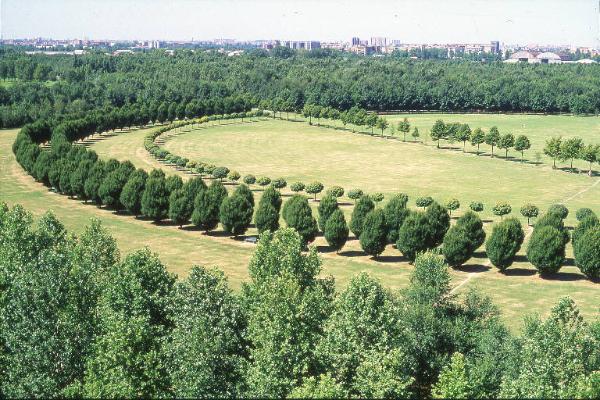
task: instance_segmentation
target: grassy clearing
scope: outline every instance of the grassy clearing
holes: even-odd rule
[[[11,204],[20,203],[37,215],[51,209],[72,231],[80,232],[92,216],[101,219],[117,240],[123,254],[146,245],[158,253],[169,269],[183,277],[193,264],[216,265],[225,271],[234,287],[238,287],[247,277],[247,264],[253,250],[253,245],[230,239],[219,232],[210,237],[191,229],[179,229],[168,224],[158,227],[152,223],[121,215],[52,193],[29,177],[16,163],[10,149],[17,130],[0,131],[0,200]],[[507,275],[503,275],[488,266],[484,253],[480,252],[469,263],[459,270],[452,270],[453,285],[458,286],[457,295],[476,286],[492,297],[501,308],[505,320],[512,329],[519,329],[523,314],[534,312],[545,314],[560,296],[570,295],[577,301],[586,316],[598,315],[598,285],[585,280],[574,266],[565,266],[554,280],[540,279],[522,255]],[[377,263],[361,252],[358,240],[351,240],[340,255],[329,253],[323,238],[319,237],[315,243],[323,253],[324,274],[332,274],[340,286],[344,286],[351,276],[361,271],[367,271],[380,279],[390,288],[399,289],[407,285],[412,267],[389,245]],[[144,129],[115,135],[95,142],[91,147],[104,157],[132,160],[136,166],[147,168],[162,166],[143,149],[143,139],[148,130]],[[369,141],[361,144],[396,146],[411,150],[404,144],[336,131],[332,131],[334,138],[327,138],[332,143],[342,135],[346,138]],[[290,130],[290,123],[268,121],[246,125],[259,130],[262,125],[272,127],[271,123]],[[245,128],[246,124],[216,127],[205,130],[205,134]],[[319,137],[329,130],[321,128],[304,127]],[[194,138],[195,134],[189,133],[172,140]],[[234,142],[222,142],[222,148],[229,149]],[[281,157],[271,160],[272,164],[281,163]],[[371,155],[376,154],[378,148],[368,150]],[[344,205],[344,209],[348,214],[352,207]],[[424,146],[417,146],[428,151],[434,151]],[[354,160],[363,159],[354,153]],[[318,177],[325,182],[326,174]],[[163,168],[174,173],[179,173],[170,168]],[[449,157],[456,157],[455,153],[449,152]],[[306,158],[312,159],[313,155],[307,153]],[[306,146],[300,138],[299,145]],[[302,126],[294,123],[293,128]],[[272,177],[286,174],[282,172]]]
[[[523,204],[531,202],[543,209],[554,203],[564,202],[573,210],[586,205],[600,213],[600,185],[592,186],[598,178],[552,170],[549,165],[537,165],[472,154],[464,154],[459,150],[438,150],[434,144],[410,143],[357,134],[346,131],[307,125],[301,122],[289,122],[278,120],[270,120],[248,124],[234,124],[193,131],[173,137],[166,142],[165,148],[178,155],[219,165],[225,165],[244,174],[264,175],[274,178],[281,176],[291,182],[298,180],[305,182],[320,180],[327,186],[339,185],[347,189],[357,187],[369,192],[395,193],[406,192],[412,200],[419,196],[430,195],[442,203],[453,197],[459,199],[464,211],[471,201],[482,201],[486,206],[483,217],[492,219],[491,207],[498,201],[508,201],[513,207],[514,216]],[[542,143],[544,139],[536,136],[541,134],[537,131],[531,136],[534,143]],[[566,119],[561,123],[567,124],[571,117],[554,117]],[[567,222],[574,223],[574,215]],[[583,117],[587,121],[598,121]]]

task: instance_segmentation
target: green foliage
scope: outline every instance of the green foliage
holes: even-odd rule
[[[379,202],[383,201],[384,197],[384,194],[379,192],[377,192],[369,195],[369,196],[375,203],[379,203]]]
[[[492,149],[491,154],[493,158],[494,154],[494,147],[499,145],[501,139],[499,131],[497,127],[493,126],[494,127],[491,127],[489,132],[485,135],[485,141],[484,139],[485,144],[489,145]]]
[[[369,212],[375,208],[375,206],[371,198],[367,196],[361,196],[358,200],[352,212],[350,225],[350,229],[358,239],[362,233],[364,220],[366,216]]]
[[[479,153],[480,145],[484,143],[485,141],[485,134],[482,130],[481,128],[476,128],[476,129],[472,131],[470,139],[470,141],[473,146],[477,146],[477,155],[479,155]]]
[[[539,208],[537,206],[528,203],[521,207],[520,212],[522,216],[527,218],[527,222],[529,226],[530,223],[530,219],[532,218],[536,218],[538,216],[539,212]]]
[[[544,150],[544,154],[552,158],[553,160],[553,168],[556,168],[556,159],[560,157],[561,153],[562,141],[562,137],[553,137],[546,140]]]
[[[168,203],[169,197],[169,192],[166,186],[166,181],[164,172],[161,170],[153,170],[146,181],[145,187],[141,202],[141,211],[143,215],[156,221],[159,221],[167,217],[169,204]]]
[[[138,169],[131,174],[127,182],[124,186],[119,199],[121,203],[125,208],[128,211],[135,216],[137,216],[141,213],[142,199],[148,175],[144,170]]]
[[[469,207],[472,211],[477,212],[481,212],[484,210],[484,206],[483,203],[475,201],[469,204]]]
[[[500,140],[498,144],[498,147],[505,150],[505,158],[507,158],[508,154],[508,150],[514,146],[515,142],[514,135],[508,133],[504,135],[503,135]]]
[[[306,193],[315,195],[314,196],[314,200],[316,201],[316,195],[321,192],[324,188],[323,184],[315,181],[308,184],[305,189]]]
[[[598,367],[598,337],[592,337],[590,328],[584,323],[574,302],[568,298],[562,298],[544,322],[537,317],[526,320],[524,331],[509,354],[508,368],[504,375],[500,392],[498,397],[507,398],[580,398],[581,383]]]
[[[431,197],[427,196],[425,197],[420,197],[415,200],[417,207],[420,207],[425,208],[429,206],[433,203],[433,199]]]
[[[575,260],[576,265],[584,275],[591,279],[596,279],[600,278],[600,228],[597,224],[596,226],[587,230],[578,238],[576,246],[577,248]]]
[[[227,191],[223,185],[219,181],[214,181],[208,189],[200,191],[197,195],[194,201],[194,210],[192,214],[192,223],[207,232],[216,228],[219,222],[219,213],[221,204],[227,196]]]
[[[243,393],[244,371],[246,363],[246,343],[243,335],[246,324],[246,317],[242,306],[228,285],[223,272],[215,269],[210,270],[197,266],[192,268],[188,277],[176,285],[171,310],[173,317],[174,327],[166,347],[169,364],[169,370],[174,396],[180,398],[217,397],[238,397]]]
[[[327,221],[333,212],[339,208],[336,197],[330,194],[326,194],[319,202],[318,211],[318,221],[320,230],[324,232]]]
[[[440,374],[438,382],[433,386],[432,393],[434,398],[447,399],[453,398],[455,399],[472,398],[472,389],[470,384],[464,355],[460,353],[454,353],[451,358],[450,363],[444,367]]]
[[[409,214],[409,211],[406,207],[408,200],[408,195],[401,193],[393,196],[388,202],[383,209],[384,210],[387,234],[387,243],[395,243],[398,238],[398,231],[404,221]]]
[[[442,243],[444,236],[449,228],[450,226],[450,217],[448,211],[443,207],[436,202],[434,202],[426,208],[425,214],[429,221],[429,223],[432,229],[432,243],[430,243],[431,247],[435,247]]]
[[[86,397],[154,397],[167,395],[171,388],[165,361],[162,356],[164,340],[170,332],[172,324],[172,314],[168,308],[175,278],[167,272],[156,256],[146,249],[129,255],[122,264],[116,265],[109,269],[105,283],[107,287],[103,292],[99,301],[99,335],[92,347],[92,355],[86,366],[84,392]]]
[[[452,211],[456,210],[460,207],[460,203],[459,200],[455,199],[451,199],[446,203],[445,208],[450,211],[450,216],[452,213]]]
[[[236,191],[222,201],[219,211],[219,219],[225,231],[237,236],[245,233],[251,223],[254,209],[253,206],[244,194],[236,190]]]
[[[509,267],[514,262],[515,254],[519,251],[525,236],[520,222],[515,218],[508,218],[508,219],[494,225],[491,236],[486,243],[486,253],[491,263],[502,271]]]
[[[165,188],[168,194],[167,196],[171,194],[174,191],[183,187],[183,181],[181,177],[177,175],[171,175],[166,178],[165,183]]]
[[[344,398],[348,397],[347,393],[340,384],[338,384],[330,375],[322,375],[317,379],[314,377],[309,377],[303,381],[302,385],[298,386],[291,391],[289,398],[294,399],[323,399]]]
[[[243,182],[248,185],[251,185],[255,183],[256,181],[256,177],[253,175],[247,175],[243,177]]]
[[[287,181],[283,178],[277,178],[272,181],[272,185],[277,189],[281,189],[286,187],[287,185]]]
[[[382,253],[387,242],[387,232],[384,212],[380,209],[374,209],[365,216],[361,232],[359,238],[361,247],[366,253],[375,257]]]
[[[577,210],[576,215],[576,219],[581,222],[584,219],[591,216],[597,218],[596,214],[589,208],[585,208],[585,207]]]
[[[561,143],[560,148],[560,152],[558,158],[563,161],[570,160],[570,168],[573,169],[573,159],[578,158],[583,148],[583,142],[581,138],[569,138]]]
[[[290,185],[290,190],[291,190],[296,193],[303,191],[305,189],[305,185],[301,182],[295,182]]]
[[[442,253],[444,256],[447,263],[453,267],[457,267],[465,263],[468,259],[472,257],[474,249],[465,228],[457,225],[455,225],[446,232],[443,241]]]
[[[600,223],[598,219],[595,215],[591,215],[582,219],[573,231],[572,236],[572,241],[575,258],[577,257],[578,243],[580,238],[584,235],[586,231],[599,225]]]
[[[249,269],[252,282],[244,288],[245,301],[249,306],[247,337],[252,343],[249,356],[253,361],[247,370],[248,396],[273,397],[283,397],[289,395],[293,388],[299,385],[306,372],[316,369],[314,354],[316,344],[320,335],[322,325],[330,313],[333,296],[333,282],[320,280],[316,278],[320,268],[320,262],[314,249],[307,255],[303,255],[304,239],[292,230],[283,229],[274,234],[267,232],[261,235],[257,249],[250,263]]]
[[[270,183],[271,185],[271,179],[263,176],[264,177],[259,177],[256,182],[257,183],[261,186],[263,186],[264,187],[269,185]]]
[[[258,206],[255,216],[255,224],[257,229],[260,234],[268,230],[274,233],[279,227],[279,213],[282,201],[280,193],[273,187],[269,187],[264,191]]]
[[[363,196],[363,191],[360,189],[353,189],[349,190],[347,195],[348,197],[349,198],[356,201],[357,200]]]
[[[342,187],[338,186],[332,186],[327,189],[326,194],[330,194],[335,197],[337,198],[342,197],[344,193],[344,189]]]
[[[562,220],[566,219],[569,213],[569,211],[567,207],[562,204],[554,204],[549,207],[549,208],[547,212],[549,214],[554,214],[561,218]]]
[[[429,219],[423,212],[411,212],[404,221],[398,232],[398,239],[396,243],[396,247],[406,257],[413,262],[418,254],[432,247],[434,232]]]
[[[495,214],[493,215],[500,216],[502,219],[504,215],[508,215],[512,212],[512,208],[508,203],[504,202],[497,202],[492,209],[492,212]]]
[[[440,139],[446,138],[446,126],[442,120],[437,120],[432,127],[430,132],[430,136],[433,140],[437,141],[437,146],[439,149],[440,145],[440,143],[439,145]]]
[[[523,161],[524,157],[524,151],[529,149],[531,146],[531,144],[527,136],[523,135],[519,135],[515,140],[514,145],[515,150],[521,152],[521,161]]]
[[[565,260],[565,243],[563,233],[557,228],[548,225],[540,227],[536,226],[528,244],[527,253],[528,260],[533,264],[541,275],[549,275],[558,272]]]
[[[193,201],[190,201],[188,194],[186,190],[181,188],[172,192],[169,198],[169,206],[168,217],[174,222],[179,225],[180,229],[183,225],[188,223],[190,218],[193,211]]]
[[[229,170],[227,167],[216,167],[212,172],[212,174],[213,178],[221,180],[227,177],[230,171]]]
[[[282,215],[288,227],[295,229],[301,236],[305,244],[312,242],[315,238],[318,231],[317,221],[315,219],[312,215],[312,211],[305,196],[299,195],[294,195],[284,204]]]
[[[324,231],[324,236],[327,242],[335,251],[339,251],[345,244],[348,238],[349,233],[349,229],[346,222],[343,212],[339,209],[334,210],[327,220]]]
[[[236,171],[230,171],[227,176],[228,179],[233,182],[237,182],[241,177],[240,173]]]
[[[560,214],[556,212],[548,212],[542,216],[537,220],[535,224],[535,228],[540,228],[546,226],[550,226],[555,228],[559,230],[563,237],[565,244],[569,242],[570,236],[568,230],[565,226]]]

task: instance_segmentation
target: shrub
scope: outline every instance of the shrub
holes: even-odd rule
[[[227,177],[229,170],[227,167],[216,167],[212,172],[212,174],[213,178],[221,180]]]
[[[294,192],[297,193],[302,191],[305,189],[305,185],[301,182],[295,182],[290,185],[290,189]]]
[[[589,208],[580,208],[576,213],[576,219],[579,221],[581,221],[586,218],[591,216],[596,217],[596,214]]]
[[[166,181],[164,173],[160,170],[153,170],[150,174],[147,180],[141,203],[141,211],[144,216],[151,218],[156,221],[159,221],[167,217],[168,209],[168,200],[169,193],[166,187]]]
[[[527,252],[528,259],[536,268],[541,275],[548,275],[558,272],[565,260],[565,244],[563,232],[556,228],[550,225],[535,228],[528,245]]]
[[[360,199],[363,195],[363,191],[360,189],[353,189],[349,190],[347,195],[348,197],[356,202],[356,200]]]
[[[324,232],[324,236],[327,242],[334,250],[339,251],[345,244],[348,238],[349,230],[343,213],[339,208],[333,211],[333,212],[327,220]]]
[[[426,197],[420,197],[415,200],[416,205],[419,207],[425,208],[432,204],[433,203],[433,199],[429,196],[424,196]]]
[[[344,193],[344,189],[342,187],[338,186],[332,186],[330,187],[329,187],[326,193],[330,194],[335,197],[337,198],[342,197]]]
[[[450,199],[446,204],[446,209],[449,210],[449,213],[451,217],[452,211],[457,210],[460,206],[460,202],[456,199]]]
[[[316,219],[312,215],[312,211],[305,196],[299,195],[293,195],[284,205],[282,215],[288,227],[295,229],[301,236],[304,244],[312,242],[315,238],[318,231]]]
[[[320,230],[324,232],[327,220],[331,215],[334,211],[338,209],[338,205],[336,197],[330,194],[326,194],[321,200],[318,207],[318,221]]]
[[[561,204],[555,204],[550,206],[547,212],[548,214],[552,213],[558,215],[562,220],[566,219],[569,213],[569,212],[568,208]]]
[[[243,192],[236,191],[232,195],[225,198],[220,205],[219,214],[219,218],[224,230],[236,236],[244,234],[248,228],[252,220],[253,212],[253,206]]]
[[[527,218],[527,224],[530,225],[530,219],[533,218],[537,217],[539,213],[539,208],[536,206],[532,204],[527,204],[522,207],[521,207],[520,211],[521,215]]]
[[[455,225],[447,231],[443,240],[442,253],[447,263],[453,267],[457,267],[465,263],[468,259],[472,257],[474,251],[473,244],[465,227],[459,225]]]
[[[277,189],[281,189],[287,186],[287,181],[283,178],[278,178],[273,180],[272,185]]]
[[[121,204],[133,215],[137,217],[141,212],[142,202],[142,198],[148,176],[148,175],[143,169],[138,169],[130,175],[129,179],[123,188],[120,197]]]
[[[384,197],[385,197],[383,193],[381,193],[377,192],[377,193],[370,194],[369,196],[375,203],[379,203],[379,202],[383,201]]]
[[[375,208],[373,201],[367,196],[362,196],[357,202],[354,208],[351,216],[350,229],[354,234],[359,239],[363,227],[364,219],[369,212]]]
[[[598,219],[593,213],[589,217],[583,218],[573,231],[572,236],[572,242],[575,258],[577,258],[579,240],[588,230],[597,226],[600,224]]]
[[[181,227],[185,224],[187,224],[191,215],[193,211],[193,202],[190,202],[188,197],[187,190],[181,188],[172,192],[169,198],[169,208],[168,215],[170,219]]]
[[[261,186],[263,187],[267,186],[271,183],[271,179],[263,176],[264,177],[259,177],[256,182]]]
[[[497,202],[492,209],[492,213],[493,211],[494,215],[499,216],[503,219],[503,216],[509,214],[513,211],[512,210],[511,206],[507,203],[503,202]]]
[[[483,229],[483,224],[481,220],[478,215],[473,212],[469,211],[462,216],[457,220],[456,225],[464,228],[473,248],[473,251],[477,250],[485,241],[486,235]]]
[[[520,222],[515,218],[510,218],[499,223],[494,226],[490,237],[486,243],[486,252],[491,263],[502,271],[509,267],[514,261],[515,255],[519,250],[524,239],[524,233]]]
[[[241,175],[236,171],[231,171],[227,176],[228,179],[233,182],[237,182],[241,177]]]
[[[395,194],[383,208],[385,216],[387,235],[387,239],[388,243],[396,243],[398,236],[398,230],[410,212],[406,207],[408,200],[408,196],[404,194]]]
[[[476,202],[471,202],[469,206],[472,211],[476,212],[480,212],[484,210],[484,206],[483,203],[475,201]]]
[[[596,279],[600,278],[600,226],[596,225],[595,227],[591,228],[584,232],[577,242],[577,253],[575,259],[575,263],[584,275],[591,279]]]
[[[434,233],[430,223],[429,219],[424,212],[411,212],[398,231],[398,239],[396,243],[397,249],[406,257],[413,262],[418,254],[432,247],[429,245],[432,243]]]
[[[254,207],[255,203],[254,196],[252,192],[247,185],[243,184],[241,185],[240,185],[235,189],[234,193],[241,195]]]
[[[557,229],[562,233],[565,244],[569,242],[570,238],[569,233],[565,226],[564,227],[564,222],[560,215],[556,213],[546,213],[536,221],[535,225],[534,225],[536,229],[546,226],[551,226]]]
[[[315,181],[308,184],[305,189],[307,194],[312,194],[314,195],[314,199],[316,202],[316,197],[318,193],[322,193],[321,192],[324,188],[323,184],[319,182]]]
[[[217,181],[214,181],[209,188],[205,190],[201,190],[197,195],[194,201],[194,210],[192,214],[192,223],[206,232],[210,231],[216,228],[219,222],[219,213],[221,204],[224,198],[227,197],[227,191],[223,185],[223,184]]]
[[[362,248],[366,253],[375,257],[382,253],[387,242],[387,235],[384,212],[380,209],[374,209],[365,216],[359,240]]]
[[[432,202],[432,204],[427,207],[425,214],[429,220],[431,228],[433,233],[431,246],[432,248],[437,246],[442,243],[444,236],[449,228],[450,226],[450,217],[448,211],[443,207],[436,202]]]
[[[250,185],[254,184],[256,181],[256,177],[253,175],[246,175],[245,177],[244,175],[243,181],[245,184]]]

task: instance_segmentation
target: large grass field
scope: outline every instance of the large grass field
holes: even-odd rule
[[[361,187],[366,191],[405,192],[410,195],[412,205],[416,195],[430,195],[439,200],[456,197],[465,205],[471,200],[482,200],[488,205],[497,200],[509,200],[515,210],[526,200],[543,206],[562,201],[573,210],[586,204],[599,212],[600,186],[593,186],[597,179],[553,170],[547,166],[537,166],[463,154],[457,151],[435,149],[433,144],[411,144],[294,122],[274,120],[212,127],[175,136],[165,145],[176,154],[213,162],[246,173],[306,181],[318,179],[327,185],[338,184],[346,188]],[[214,265],[225,270],[234,288],[247,278],[247,265],[254,245],[230,239],[219,232],[210,237],[191,229],[180,229],[168,224],[160,226],[125,215],[121,215],[52,193],[29,177],[16,163],[10,149],[17,130],[0,131],[0,201],[22,204],[37,215],[51,209],[72,230],[79,233],[92,217],[100,218],[116,238],[123,253],[145,246],[158,253],[171,271],[183,277],[193,264]],[[598,285],[586,280],[572,264],[572,259],[554,279],[540,279],[526,260],[523,249],[508,274],[502,275],[490,266],[482,250],[463,268],[451,272],[457,295],[474,287],[491,296],[501,308],[505,320],[513,329],[519,329],[523,314],[534,312],[546,314],[560,296],[570,295],[577,301],[586,316],[597,315],[600,296]],[[379,261],[373,261],[361,252],[357,240],[351,240],[340,255],[328,252],[323,237],[318,237],[315,243],[323,252],[324,274],[332,274],[342,288],[352,275],[360,271],[367,271],[380,279],[390,288],[397,289],[407,285],[412,267],[389,245]],[[184,174],[162,165],[143,149],[143,139],[149,129],[118,133],[89,143],[104,158],[128,159],[143,168],[161,167],[170,173]],[[566,127],[572,121],[579,121],[570,117],[554,117]],[[438,116],[420,115],[408,117],[418,125],[417,118],[434,118]],[[349,216],[352,206],[346,205],[342,207]],[[424,122],[422,133],[427,130],[428,122]],[[490,230],[491,222],[486,222],[486,230]],[[490,221],[490,214],[483,214]]]

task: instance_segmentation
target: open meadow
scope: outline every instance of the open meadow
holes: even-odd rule
[[[368,193],[379,192],[386,194],[401,192],[409,194],[409,206],[413,208],[416,196],[429,195],[442,202],[454,197],[461,201],[457,214],[466,209],[470,201],[482,201],[486,206],[483,216],[488,234],[497,218],[490,211],[491,205],[500,199],[513,205],[513,217],[523,203],[531,202],[543,209],[554,203],[562,202],[572,210],[566,224],[574,225],[574,211],[584,205],[600,212],[600,186],[597,178],[552,169],[549,164],[538,165],[463,153],[459,150],[437,149],[431,140],[419,144],[358,134],[349,131],[280,120],[261,121],[216,125],[174,135],[166,141],[165,148],[177,155],[225,166],[245,174],[285,178],[287,182],[320,180],[326,186],[339,185],[347,189],[358,187]],[[208,236],[192,228],[179,229],[169,222],[156,225],[152,222],[118,214],[53,193],[25,173],[15,161],[10,146],[18,130],[4,130],[0,136],[1,165],[0,198],[10,204],[19,203],[37,215],[51,209],[72,231],[80,232],[92,217],[100,218],[116,238],[123,253],[145,246],[158,253],[170,270],[184,277],[193,264],[217,266],[225,271],[234,287],[238,287],[247,277],[247,265],[255,245],[232,239],[219,230]],[[491,297],[501,307],[504,320],[513,329],[521,328],[521,315],[533,312],[547,313],[558,297],[568,294],[575,299],[585,315],[592,315],[598,311],[598,284],[588,281],[573,264],[571,246],[567,250],[567,263],[556,276],[550,279],[541,279],[525,257],[526,242],[513,265],[505,275],[490,266],[482,247],[466,265],[451,272],[457,295],[475,287]],[[329,251],[323,237],[319,236],[315,242],[321,252],[325,274],[332,274],[342,287],[354,273],[366,271],[379,278],[390,288],[399,289],[407,285],[412,267],[393,246],[388,246],[377,262],[362,252],[358,241],[352,237],[339,255]],[[519,117],[533,129],[527,130],[534,146],[530,152],[543,145],[545,129],[554,126],[551,135],[572,132],[592,143],[600,122],[594,118],[482,115],[446,116],[421,114],[407,116],[424,135],[436,118],[455,120],[486,128],[495,123],[500,129],[517,129]],[[127,159],[143,169],[161,168],[169,174],[176,173],[185,178],[190,175],[159,163],[143,147],[144,138],[154,127],[107,134],[87,140],[86,144],[103,158]],[[353,203],[344,196],[342,209],[349,221]],[[262,190],[255,186],[254,193],[258,200]],[[501,119],[508,119],[512,125],[503,126]],[[388,116],[396,122],[404,116]],[[310,201],[314,214],[318,203]],[[257,234],[253,225],[247,234]],[[287,188],[283,190],[284,196],[291,194]]]

